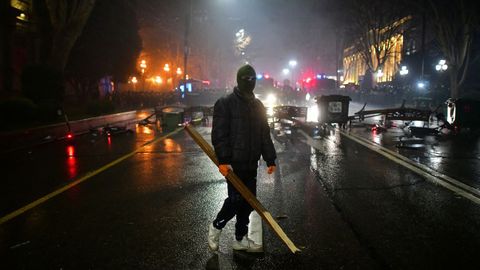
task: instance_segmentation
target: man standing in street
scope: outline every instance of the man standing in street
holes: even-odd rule
[[[267,120],[265,108],[260,100],[256,99],[253,93],[256,81],[256,73],[252,66],[246,65],[240,68],[237,73],[237,85],[231,94],[221,98],[215,103],[213,115],[212,132],[212,141],[219,164],[219,172],[226,177],[231,170],[239,177],[252,194],[256,195],[256,180],[258,165],[261,155],[266,162],[268,174],[272,174],[275,169],[276,153],[270,135],[270,130]],[[262,248],[247,237],[249,220],[249,216],[253,209],[231,183],[227,181],[228,196],[216,218],[209,226],[208,243],[212,251],[218,250],[220,233],[230,219],[236,216],[235,233],[235,239],[232,246],[234,250],[244,250],[248,252],[258,252]]]

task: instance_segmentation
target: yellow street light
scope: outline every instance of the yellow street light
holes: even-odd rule
[[[147,68],[146,60],[141,60],[140,66],[142,74],[146,73],[145,72],[146,67]]]
[[[165,70],[163,71],[169,72],[170,70],[169,64],[165,64],[163,69]]]
[[[177,75],[181,75],[182,73],[182,71],[180,67],[178,67],[176,71],[176,72]]]

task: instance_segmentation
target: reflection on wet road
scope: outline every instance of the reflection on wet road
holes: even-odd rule
[[[207,228],[226,197],[226,183],[216,167],[184,131],[150,144],[144,144],[165,134],[156,126],[131,126],[131,132],[110,136],[100,134],[83,136],[71,147],[61,143],[14,154],[18,164],[4,160],[12,169],[6,173],[7,192],[2,190],[2,214],[8,213],[29,202],[135,151],[133,155],[76,186],[0,225],[0,254],[10,268],[31,269],[40,265],[45,268],[196,269],[319,269],[359,268],[364,269],[409,268],[441,268],[454,263],[461,268],[471,262],[480,246],[480,210],[478,205],[428,181],[416,174],[332,130],[316,139],[287,122],[277,123],[272,132],[278,157],[275,175],[268,175],[263,160],[258,171],[258,199],[269,210],[286,233],[303,252],[294,256],[269,228],[264,226],[264,254],[255,256],[231,250],[235,222],[230,223],[222,231],[219,254],[209,253],[206,243]],[[201,135],[210,142],[211,127],[196,126]],[[371,141],[372,132],[359,131]]]
[[[425,165],[443,174],[447,175],[475,188],[480,189],[480,137],[473,133],[464,133],[457,135],[442,133],[438,136],[430,135],[416,137],[411,134],[403,121],[394,121],[391,123],[392,127],[384,131],[380,131],[372,129],[373,124],[384,121],[378,116],[366,120],[362,123],[353,125],[350,132],[363,138],[368,139],[393,151],[405,156],[414,161]],[[352,114],[360,109],[361,105],[353,103],[350,108],[350,114]],[[429,124],[418,121],[412,125],[420,126],[425,125],[436,126],[436,121],[432,120]]]

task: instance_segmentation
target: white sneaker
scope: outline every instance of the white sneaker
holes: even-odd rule
[[[222,230],[217,229],[212,225],[214,224],[210,223],[208,237],[208,244],[211,251],[217,251],[219,247],[219,238],[222,231]]]
[[[253,241],[246,236],[245,235],[241,241],[237,241],[236,238],[233,242],[232,247],[234,250],[243,250],[249,252],[263,252],[263,250],[262,246],[254,243],[254,241]]]

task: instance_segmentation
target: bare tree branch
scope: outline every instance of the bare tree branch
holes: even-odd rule
[[[451,98],[458,98],[461,94],[462,89],[470,65],[474,32],[479,26],[479,22],[477,16],[479,5],[476,1],[459,0],[455,1],[440,1],[428,0],[428,8],[432,13],[432,19],[435,23],[433,24],[440,47],[444,54],[449,66],[449,70],[451,93]]]
[[[350,13],[350,18],[352,18],[350,33],[354,38],[354,43],[356,48],[356,52],[361,56],[369,70],[373,73],[382,68],[388,60],[394,53],[394,51],[398,37],[406,26],[407,21],[411,18],[403,13],[404,9],[400,8],[401,1],[368,1],[352,0]]]
[[[64,70],[71,50],[77,39],[80,35],[87,20],[95,4],[95,0],[45,0],[46,5],[48,10],[53,31],[51,52],[47,62],[50,66],[62,71]]]

